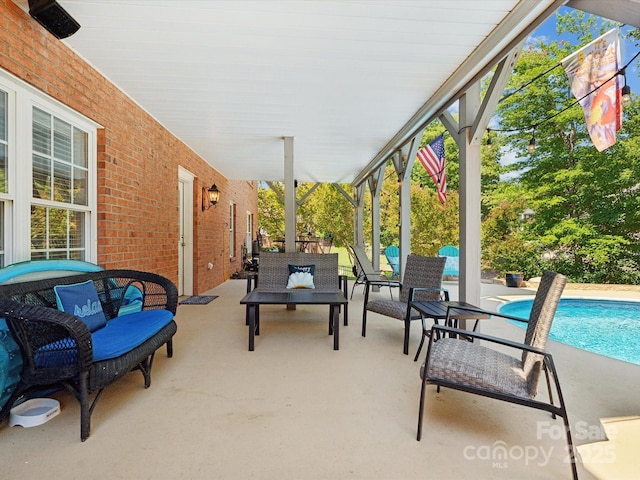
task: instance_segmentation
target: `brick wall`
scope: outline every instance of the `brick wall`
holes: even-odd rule
[[[221,275],[228,279],[233,273],[242,269],[242,246],[246,241],[246,211],[253,212],[253,238],[256,239],[257,223],[257,182],[229,181],[222,186],[216,181],[212,180],[197,187],[194,197],[197,201],[199,217],[197,230],[200,234],[197,239],[198,249],[198,258],[193,261],[203,267],[193,282],[202,282],[202,285],[209,285],[212,278],[216,278]],[[210,187],[215,182],[220,191],[220,200],[217,206],[211,208],[203,213],[200,207],[202,192],[202,187]],[[229,206],[232,201],[235,205],[236,216],[235,235],[235,248],[232,257],[229,253]],[[212,263],[215,269],[209,270],[205,269],[208,263]]]
[[[252,211],[257,223],[257,188],[255,182],[229,181],[164,128],[115,86],[93,69],[10,0],[0,0],[0,67],[103,126],[98,133],[98,263],[106,268],[130,268],[156,272],[178,282],[178,166],[182,167],[195,175],[193,196],[194,228],[194,294],[201,293],[221,283],[242,267],[240,247],[244,241],[246,230],[245,211]],[[237,203],[237,254],[231,258],[222,250],[228,241],[228,202]],[[202,186],[210,187],[215,182],[221,192],[219,205],[204,212],[200,208]],[[212,263],[215,268],[208,270],[207,263]]]

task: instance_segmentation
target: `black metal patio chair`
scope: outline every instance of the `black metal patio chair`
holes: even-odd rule
[[[420,314],[410,307],[410,303],[414,301],[420,301],[449,300],[448,291],[441,288],[443,272],[446,259],[442,257],[429,257],[410,254],[407,259],[402,281],[396,283],[400,288],[400,296],[398,300],[378,298],[369,299],[370,290],[372,286],[384,284],[374,280],[365,279],[365,294],[362,325],[362,336],[366,337],[367,312],[369,311],[400,320],[404,322],[404,335],[403,352],[408,355],[410,325],[412,320],[418,320],[422,318]]]
[[[528,323],[523,344],[474,332],[437,325],[432,327],[425,360],[420,369],[422,382],[417,433],[417,440],[421,440],[426,386],[436,384],[438,393],[441,386],[550,412],[554,419],[556,415],[563,418],[573,478],[577,479],[576,461],[567,412],[554,363],[551,354],[544,350],[555,312],[567,279],[562,275],[545,270],[535,297]],[[536,398],[541,370],[545,374],[549,400]],[[481,315],[524,321],[517,318],[480,309],[463,309]],[[515,355],[506,354],[504,346],[516,351]],[[493,349],[492,345],[499,345],[502,350]],[[557,404],[554,400],[553,389],[557,396]],[[551,385],[553,380],[554,390]]]

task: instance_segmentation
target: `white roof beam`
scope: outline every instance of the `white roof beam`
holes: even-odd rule
[[[627,25],[631,25],[640,28],[640,3],[636,0],[609,0],[605,1],[599,0],[570,0],[567,6],[577,9],[622,23]]]
[[[509,15],[479,46],[468,58],[391,139],[355,178],[352,183],[356,186],[366,181],[367,177],[391,156],[398,147],[404,145],[419,131],[425,128],[431,121],[442,113],[471,86],[489,72],[493,66],[503,59],[533,31],[559,8],[566,4],[568,0],[551,0],[544,2],[533,0],[523,0],[513,9]],[[515,30],[520,32],[515,36],[512,35]]]
[[[477,116],[471,128],[470,137],[470,144],[479,144],[498,103],[500,99],[513,70],[515,63],[524,44],[524,39],[499,63],[493,76],[488,90],[484,97]]]
[[[444,126],[447,130],[451,137],[455,140],[456,144],[459,144],[460,133],[459,130],[459,123],[453,116],[449,111],[444,111],[439,117],[439,119]]]

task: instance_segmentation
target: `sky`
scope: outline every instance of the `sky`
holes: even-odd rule
[[[529,42],[533,39],[537,39],[540,37],[547,38],[549,43],[555,40],[565,40],[572,44],[577,44],[576,38],[564,33],[559,36],[556,32],[556,15],[554,14],[545,22],[532,33]],[[621,61],[623,66],[629,62],[640,49],[631,42],[624,39],[624,34],[633,27],[623,26],[621,29]],[[639,57],[629,65],[626,71],[627,83],[632,88],[632,95],[640,95],[640,80],[638,66]],[[563,14],[574,10],[568,7],[563,7],[558,10],[558,13]]]
[[[578,44],[575,38],[565,33],[558,35],[556,31],[556,25],[557,21],[555,13],[545,22],[532,33],[526,43],[532,43],[541,38],[545,39],[545,43],[550,43],[555,40],[565,40],[572,44]],[[632,62],[626,69],[627,84],[631,87],[631,92],[632,96],[640,95],[640,80],[638,66],[640,57]],[[626,65],[640,49],[631,42],[624,39],[624,33],[631,28],[625,26],[621,28],[621,66]],[[504,152],[500,163],[508,164],[518,160],[514,152]],[[500,178],[504,180],[518,176],[518,172],[512,172]],[[567,7],[562,7],[557,13],[563,14],[574,9]]]
[[[578,44],[577,40],[573,37],[567,34],[558,35],[556,31],[556,25],[557,21],[555,13],[531,34],[526,43],[533,43],[540,38],[545,39],[547,44],[555,40],[565,40],[573,44]],[[640,95],[640,71],[637,66],[640,62],[640,57],[638,57],[628,66],[626,72],[627,82],[631,89],[632,96]],[[621,38],[621,64],[626,65],[640,49],[631,42],[623,38]],[[558,13],[563,14],[574,9],[567,7],[563,7],[558,10]],[[458,104],[457,102],[448,110],[453,113],[458,113]],[[621,37],[630,29],[630,27],[625,26],[621,28]]]
[[[554,14],[531,34],[526,43],[532,43],[541,38],[548,44],[555,40],[566,40],[571,44],[578,45],[577,39],[565,33],[558,35],[556,31],[556,25],[557,21],[556,14]],[[640,72],[637,65],[640,63],[640,55],[628,66],[626,71],[627,83],[631,88],[631,94],[634,99],[640,94]],[[636,46],[631,42],[624,39],[624,35],[631,27],[623,26],[621,29],[621,66],[625,65],[640,51],[640,47]],[[518,161],[515,152],[502,151],[501,163],[505,165]],[[447,110],[454,115],[459,114],[459,105],[457,101]],[[574,10],[569,7],[563,7],[558,10],[558,13],[563,14]],[[517,176],[519,172],[513,172],[501,177],[503,180]],[[489,126],[498,127],[495,116],[490,122]]]

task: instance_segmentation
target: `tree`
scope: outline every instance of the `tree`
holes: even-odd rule
[[[446,204],[441,204],[435,191],[416,185],[412,185],[411,192],[411,251],[416,254],[430,256],[436,256],[440,248],[446,245],[459,245],[459,199],[458,192],[453,190],[448,191]]]
[[[283,203],[280,199],[284,193],[284,189],[283,185],[276,182],[274,186],[279,193],[277,193],[267,185],[263,183],[259,183],[258,198],[258,223],[260,230],[264,231],[273,239],[283,239],[285,234],[285,212]]]
[[[639,278],[636,265],[639,244],[636,232],[640,231],[637,190],[640,173],[638,102],[625,109],[622,130],[618,132],[617,144],[600,153],[593,146],[587,132],[582,111],[579,106],[568,108],[575,101],[569,92],[568,80],[561,68],[553,68],[559,61],[611,27],[611,23],[580,12],[558,15],[558,33],[568,32],[580,41],[578,46],[567,42],[537,43],[521,53],[509,83],[509,90],[514,91],[521,85],[528,85],[516,94],[505,96],[497,109],[503,141],[510,151],[517,152],[518,161],[513,166],[522,172],[516,181],[527,201],[527,206],[535,211],[534,221],[502,238],[496,238],[495,242],[511,243],[518,238],[523,242],[512,245],[515,250],[535,244],[546,253],[551,266],[578,281],[604,281],[636,284]],[[527,144],[535,134],[536,146],[534,153],[526,153]],[[540,255],[537,262],[541,269],[545,261]],[[491,241],[485,247],[492,249]]]
[[[335,246],[347,246],[353,243],[353,207],[340,191],[331,184],[319,184],[297,208],[297,220],[296,231],[298,235],[309,235],[330,238]],[[283,201],[284,195],[284,186],[282,182],[274,182],[273,185],[277,192],[265,184],[261,184],[258,196],[259,227],[273,238],[284,238],[285,232],[285,213]],[[315,184],[299,182],[296,190],[297,198],[301,199]],[[346,192],[350,191],[350,185],[341,185]]]
[[[300,206],[298,210],[300,217],[304,219],[305,226],[314,234],[326,238],[331,238],[334,246],[343,247],[353,244],[353,206],[345,196],[332,184],[320,184]],[[342,189],[348,193],[352,188],[348,185],[341,185]],[[310,188],[311,184],[302,184],[303,189]]]
[[[437,255],[438,250],[443,246],[450,244],[459,245],[459,149],[453,138],[445,134],[445,149],[447,184],[447,200],[444,205],[439,202],[435,184],[423,166],[416,160],[411,176],[412,189],[411,198],[411,226],[412,252],[424,255]],[[499,148],[484,148],[481,153],[481,188],[484,195],[488,195],[496,189],[499,184],[501,170],[499,161],[501,153]],[[444,131],[443,125],[438,121],[434,121],[425,129],[421,143],[420,148],[428,144]],[[483,210],[487,209],[483,201]]]

